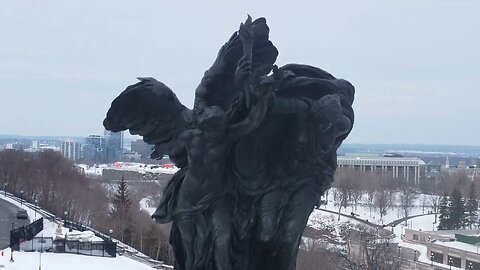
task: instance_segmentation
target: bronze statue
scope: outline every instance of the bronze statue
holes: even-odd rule
[[[308,218],[319,198],[330,187],[336,167],[336,150],[352,130],[354,119],[353,108],[354,88],[348,81],[336,78],[321,69],[305,65],[291,64],[278,68],[274,65],[278,51],[269,39],[269,29],[263,17],[253,21],[249,17],[220,50],[214,64],[207,71],[196,91],[195,104],[192,110],[182,105],[168,87],[152,78],[139,78],[140,82],[129,87],[114,100],[104,122],[105,128],[114,132],[129,129],[131,133],[143,136],[145,142],[155,145],[152,158],[162,158],[165,153],[180,168],[165,188],[161,203],[152,217],[161,223],[173,222],[170,240],[175,254],[175,269],[188,270],[259,269],[294,270],[300,240]]]

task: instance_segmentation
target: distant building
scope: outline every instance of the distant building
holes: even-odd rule
[[[142,159],[144,159],[149,158],[151,153],[152,153],[152,148],[153,146],[146,143],[141,139],[138,139],[134,141],[131,141],[131,151],[140,154]]]
[[[123,152],[123,132],[113,132],[105,130],[104,137],[105,137],[105,141],[106,157],[107,162],[113,162],[118,161],[122,158]]]
[[[425,177],[426,165],[421,159],[408,157],[397,157],[365,155],[360,155],[356,156],[347,154],[346,156],[338,156],[337,159],[338,167],[340,168],[344,167],[357,169],[363,171],[368,171],[381,173],[383,175],[390,175],[394,178],[399,178],[403,177],[408,182],[412,181],[416,185],[419,181]]]
[[[26,148],[23,144],[16,142],[14,143],[8,143],[5,145],[5,149],[12,150],[22,150]]]
[[[141,155],[139,153],[132,151],[128,152],[125,152],[123,155],[123,156],[122,160],[134,162],[132,161],[139,161],[141,159]]]
[[[40,147],[39,141],[35,140],[33,140],[32,143],[31,148],[36,151],[37,151],[41,148]]]
[[[85,142],[82,149],[82,156],[84,161],[86,162],[101,163],[105,163],[106,161],[105,140],[102,136],[98,135],[89,135],[89,136],[85,138]]]
[[[81,156],[81,144],[72,140],[69,140],[61,142],[60,147],[60,151],[64,157],[68,158],[75,162],[79,160]]]
[[[441,172],[442,166],[443,165],[434,160],[431,160],[427,165],[427,172],[430,173],[437,173]]]
[[[480,269],[480,258],[479,251],[480,243],[479,230],[461,230],[453,231],[449,230],[427,231],[418,231],[409,229],[405,229],[405,234],[404,239],[410,242],[423,245],[427,247],[427,258],[436,263],[446,265],[444,267],[451,266],[463,269]]]

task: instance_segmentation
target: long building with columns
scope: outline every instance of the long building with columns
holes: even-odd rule
[[[338,168],[354,168],[366,172],[368,171],[381,173],[383,175],[390,175],[394,178],[398,178],[403,177],[408,182],[412,181],[416,185],[419,181],[425,177],[426,165],[424,161],[418,158],[406,157],[392,157],[370,156],[359,156],[348,155],[344,156],[337,156]]]

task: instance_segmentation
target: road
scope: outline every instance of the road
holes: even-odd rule
[[[0,250],[9,246],[10,232],[12,228],[12,223],[14,223],[14,227],[17,228],[21,226],[28,225],[30,220],[26,219],[17,219],[16,216],[17,210],[21,210],[18,207],[4,200],[0,199]]]

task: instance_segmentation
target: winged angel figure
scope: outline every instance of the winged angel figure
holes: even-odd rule
[[[172,178],[163,192],[162,200],[157,210],[152,216],[159,223],[172,222],[170,241],[175,254],[175,270],[254,269],[294,269],[301,237],[309,216],[320,197],[330,187],[336,167],[336,150],[352,130],[354,119],[353,108],[354,88],[348,81],[336,78],[327,72],[309,65],[289,64],[279,68],[274,65],[279,52],[269,39],[269,29],[263,17],[253,21],[249,17],[221,48],[213,65],[208,69],[196,90],[194,108],[190,109],[181,104],[171,89],[153,78],[139,78],[140,82],[130,86],[113,101],[104,123],[106,129],[115,132],[128,129],[130,133],[142,136],[145,142],[155,146],[151,158],[160,159],[166,154],[180,169]]]

